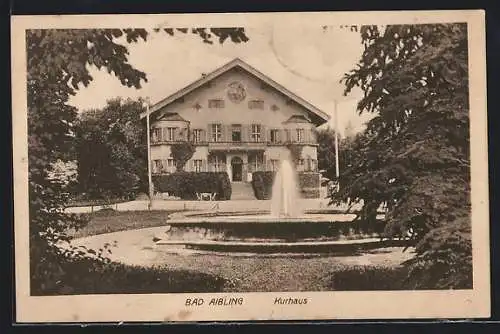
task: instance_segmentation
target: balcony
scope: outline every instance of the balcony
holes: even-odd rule
[[[231,151],[264,151],[267,145],[266,142],[260,141],[262,142],[208,142],[208,148],[209,152],[218,151],[230,152]]]

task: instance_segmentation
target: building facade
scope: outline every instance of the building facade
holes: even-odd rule
[[[196,151],[183,170],[198,172],[212,171],[217,172],[226,171],[232,182],[251,182],[251,174],[256,171],[276,171],[281,161],[289,156],[288,144],[296,144],[302,146],[301,157],[298,161],[297,170],[307,172],[317,172],[317,144],[315,136],[315,128],[328,121],[328,115],[286,89],[240,59],[236,59],[211,73],[205,75],[190,85],[152,106],[149,112],[150,122],[152,171],[153,175],[171,173],[176,170],[174,160],[171,155],[171,146],[180,141],[190,141],[195,145]],[[140,116],[144,118],[148,114],[144,113]]]

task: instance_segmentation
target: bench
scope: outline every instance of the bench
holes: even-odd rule
[[[196,193],[197,199],[201,201],[206,200],[212,201],[215,200],[216,194],[217,193],[208,193],[205,192],[201,193]]]

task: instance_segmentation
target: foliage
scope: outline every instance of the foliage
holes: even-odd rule
[[[183,171],[186,164],[188,160],[192,157],[196,150],[196,148],[194,144],[188,141],[181,141],[183,142],[178,142],[171,145],[171,155],[174,160],[177,172]]]
[[[287,147],[289,149],[291,162],[296,166],[298,164],[298,160],[302,158],[302,153],[303,147],[302,145],[294,144],[288,144]]]
[[[332,291],[349,291],[404,290],[410,289],[410,286],[407,281],[408,272],[408,268],[402,267],[398,267],[394,268],[390,267],[360,266],[354,266],[350,267],[347,267],[342,270],[338,270],[331,274],[332,277],[328,288]]]
[[[229,200],[231,196],[231,185],[228,174],[225,172],[177,172],[172,174],[157,176],[153,176],[153,182],[156,190],[160,192],[166,192],[173,196],[180,197],[181,199],[190,200],[196,199],[196,193],[216,193],[216,199],[221,200]]]
[[[77,260],[61,262],[64,271],[73,273],[68,279],[53,287],[42,289],[35,288],[32,292],[33,295],[71,295],[94,294],[124,294],[157,293],[183,293],[190,292],[197,293],[222,291],[226,282],[223,278],[209,274],[186,270],[175,270],[165,267],[158,267],[148,268],[137,266],[130,266],[114,262],[104,263],[96,261],[90,258],[84,258]]]
[[[318,146],[317,153],[318,151],[318,170],[324,170],[326,175],[333,176],[335,175],[335,152],[335,131],[330,128],[316,130],[316,135]]]
[[[99,110],[90,110],[82,113],[76,123],[75,128],[75,143],[78,168],[78,186],[80,192],[88,193],[92,199],[97,199],[111,197],[131,197],[135,191],[147,192],[147,159],[146,130],[139,117],[140,113],[145,110],[144,102],[141,98],[137,101],[115,98],[108,101],[106,106]]]
[[[252,187],[256,198],[260,200],[266,200],[271,198],[272,194],[272,187],[276,173],[272,171],[258,171],[253,173],[252,174]],[[298,172],[298,183],[299,189],[303,198],[319,198],[319,180],[320,176],[319,173],[309,172]]]
[[[340,192],[333,195],[332,202],[363,202],[362,217],[373,216],[382,203],[387,206],[388,232],[394,235],[410,235],[418,242],[416,259],[408,263],[414,281],[427,281],[431,279],[436,286],[458,287],[470,279],[471,264],[469,255],[470,245],[465,226],[470,223],[470,182],[467,25],[463,24],[424,24],[420,25],[390,25],[383,30],[376,26],[362,26],[359,31],[365,48],[357,67],[344,77],[347,95],[355,86],[361,88],[365,94],[358,105],[359,113],[370,112],[376,115],[367,123],[367,130],[352,141],[351,146],[344,150],[349,152],[350,166],[344,169],[340,178]],[[457,232],[463,244],[457,245]],[[461,263],[452,254],[460,255]]]
[[[30,221],[30,259],[32,283],[31,287],[33,291],[48,291],[56,283],[69,278],[62,263],[75,254],[58,246],[69,240],[66,229],[79,228],[87,222],[78,216],[65,214],[63,210],[66,198],[62,194],[61,183],[50,178],[49,173],[54,162],[59,160],[64,161],[71,159],[74,136],[74,125],[77,118],[77,110],[68,104],[69,97],[77,92],[83,86],[88,86],[93,79],[89,71],[89,67],[96,67],[116,76],[124,86],[140,88],[141,82],[146,80],[146,74],[132,66],[128,61],[128,48],[120,42],[132,43],[147,39],[148,33],[145,29],[39,29],[26,31],[27,71],[28,142]],[[228,38],[235,43],[247,41],[243,28],[196,28],[196,32],[186,29],[177,30],[184,33],[191,32],[201,37],[204,42],[216,36],[222,44]],[[174,34],[174,29],[165,32]]]
[[[270,199],[272,195],[272,186],[274,181],[275,173],[271,171],[257,171],[252,174],[252,182],[251,182],[255,197],[259,200],[263,200]]]

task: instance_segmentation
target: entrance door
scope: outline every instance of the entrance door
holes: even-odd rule
[[[231,161],[232,173],[232,181],[235,182],[241,182],[242,180],[243,175],[242,174],[243,171],[242,170],[243,163],[242,159],[238,157],[234,157]]]

